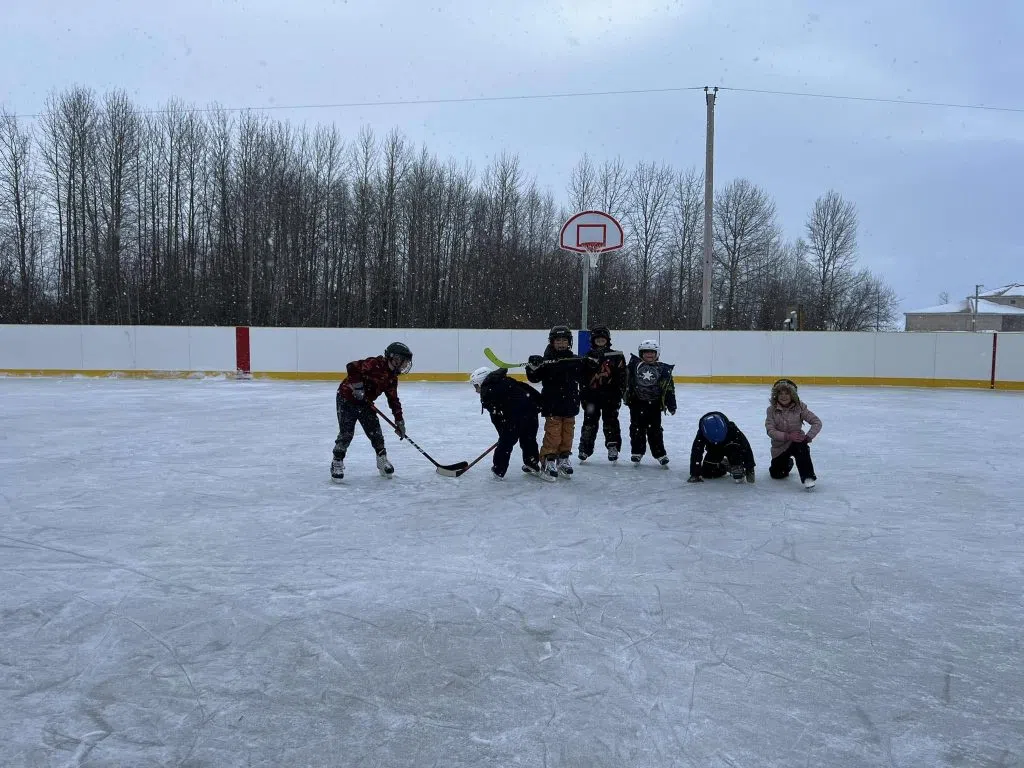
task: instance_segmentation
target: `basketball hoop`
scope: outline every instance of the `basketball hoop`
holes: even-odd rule
[[[584,352],[583,335],[587,330],[590,268],[597,268],[601,254],[620,249],[624,246],[623,230],[619,222],[610,214],[600,211],[590,210],[575,214],[564,224],[560,233],[560,247],[564,250],[581,254],[583,266],[583,284],[580,335],[581,333],[580,352]]]

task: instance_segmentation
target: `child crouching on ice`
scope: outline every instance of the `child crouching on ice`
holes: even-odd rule
[[[736,482],[755,483],[755,459],[748,440],[739,427],[722,413],[717,411],[712,411],[701,417],[691,450],[689,483],[701,482],[706,478],[717,478],[729,473]]]
[[[816,476],[810,453],[809,445],[822,429],[822,421],[799,399],[797,386],[791,379],[779,379],[772,387],[765,423],[766,431],[771,440],[771,462],[768,474],[774,479],[784,479],[789,475],[795,464],[803,486],[809,490],[816,485]],[[801,430],[804,423],[812,425],[806,434]]]

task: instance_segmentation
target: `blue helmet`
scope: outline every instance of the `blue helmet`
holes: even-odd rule
[[[728,431],[728,422],[722,413],[714,412],[707,414],[700,419],[700,432],[707,441],[712,444],[720,444],[725,441]]]

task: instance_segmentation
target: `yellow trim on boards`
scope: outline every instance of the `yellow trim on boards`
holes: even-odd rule
[[[956,388],[991,389],[990,380],[936,378],[796,376],[799,385],[930,388]],[[236,378],[236,371],[169,371],[147,370],[74,370],[52,369],[0,369],[0,376],[47,377],[71,377],[145,379]],[[713,376],[673,376],[677,384],[710,384],[771,385],[779,376]],[[295,381],[339,381],[345,377],[345,372],[256,371],[246,378]],[[402,377],[402,382],[467,382],[469,373],[414,373]],[[994,389],[1008,391],[1024,391],[1024,381],[1002,381],[996,380]],[[511,373],[513,377],[523,380],[525,376],[520,373]]]

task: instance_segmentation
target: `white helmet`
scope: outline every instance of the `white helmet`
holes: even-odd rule
[[[491,373],[491,369],[485,367],[481,367],[470,373],[469,382],[475,386],[480,386],[486,377]]]
[[[649,339],[641,342],[639,345],[638,351],[641,356],[646,351],[652,351],[659,355],[659,345],[657,341]]]

